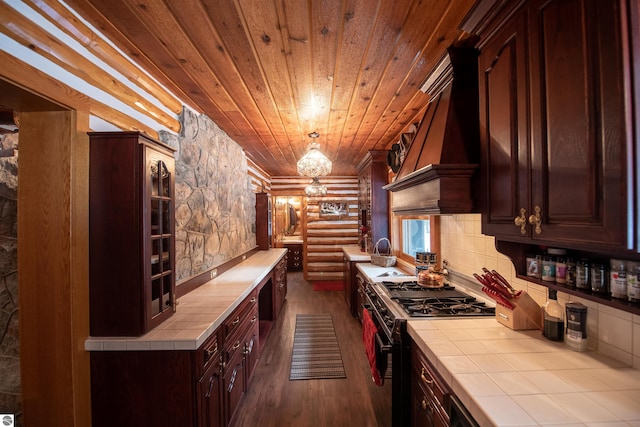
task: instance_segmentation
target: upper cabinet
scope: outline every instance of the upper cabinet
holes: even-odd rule
[[[174,164],[173,149],[138,132],[100,132],[90,134],[89,222],[90,234],[90,331],[92,336],[140,336],[167,319],[175,310],[175,269]]]
[[[268,193],[262,192],[256,194],[256,243],[259,250],[269,250],[272,246],[272,206],[271,197]]]
[[[632,72],[628,5],[626,1],[572,0],[538,0],[515,2],[489,0],[478,2],[463,24],[463,30],[479,35],[479,89],[483,192],[483,232],[502,240],[583,250],[624,252],[639,249],[633,230],[637,229],[635,206],[634,126],[631,114]]]
[[[364,241],[366,245],[366,252],[373,253],[376,242],[382,238],[389,238],[389,199],[388,192],[382,188],[388,181],[387,151],[381,150],[370,150],[358,164],[359,194],[359,220],[361,245]],[[389,247],[381,244],[380,253],[387,253]]]

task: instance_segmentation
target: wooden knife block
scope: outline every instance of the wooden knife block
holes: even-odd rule
[[[508,327],[513,330],[528,330],[535,329],[542,330],[542,319],[541,308],[524,290],[519,299],[510,300],[514,307],[513,311],[501,305],[497,304],[495,310],[496,320],[503,325]]]

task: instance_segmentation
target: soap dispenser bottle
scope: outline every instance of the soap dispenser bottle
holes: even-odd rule
[[[564,337],[564,312],[557,300],[557,291],[555,290],[549,289],[547,302],[543,305],[543,336],[552,341],[563,341]]]

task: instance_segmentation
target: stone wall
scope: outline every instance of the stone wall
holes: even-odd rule
[[[176,263],[177,285],[188,280],[256,247],[255,230],[255,195],[251,189],[251,180],[248,174],[247,160],[242,148],[207,117],[184,109],[181,117],[182,131],[179,136],[166,132],[160,132],[160,140],[176,148]]]
[[[18,134],[0,134],[0,413],[12,413],[17,415],[16,425],[21,425],[21,389],[19,347],[18,285],[17,276],[17,192],[18,170]]]

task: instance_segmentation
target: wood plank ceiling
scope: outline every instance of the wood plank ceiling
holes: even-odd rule
[[[446,48],[464,36],[457,27],[473,4],[472,0],[110,0],[68,0],[68,4],[109,38],[160,82],[194,109],[207,115],[244,148],[247,156],[273,176],[297,176],[296,162],[308,149],[310,132],[319,132],[320,150],[333,161],[332,175],[355,175],[357,163],[369,149],[388,149],[414,123],[420,120],[429,98],[419,88]]]

